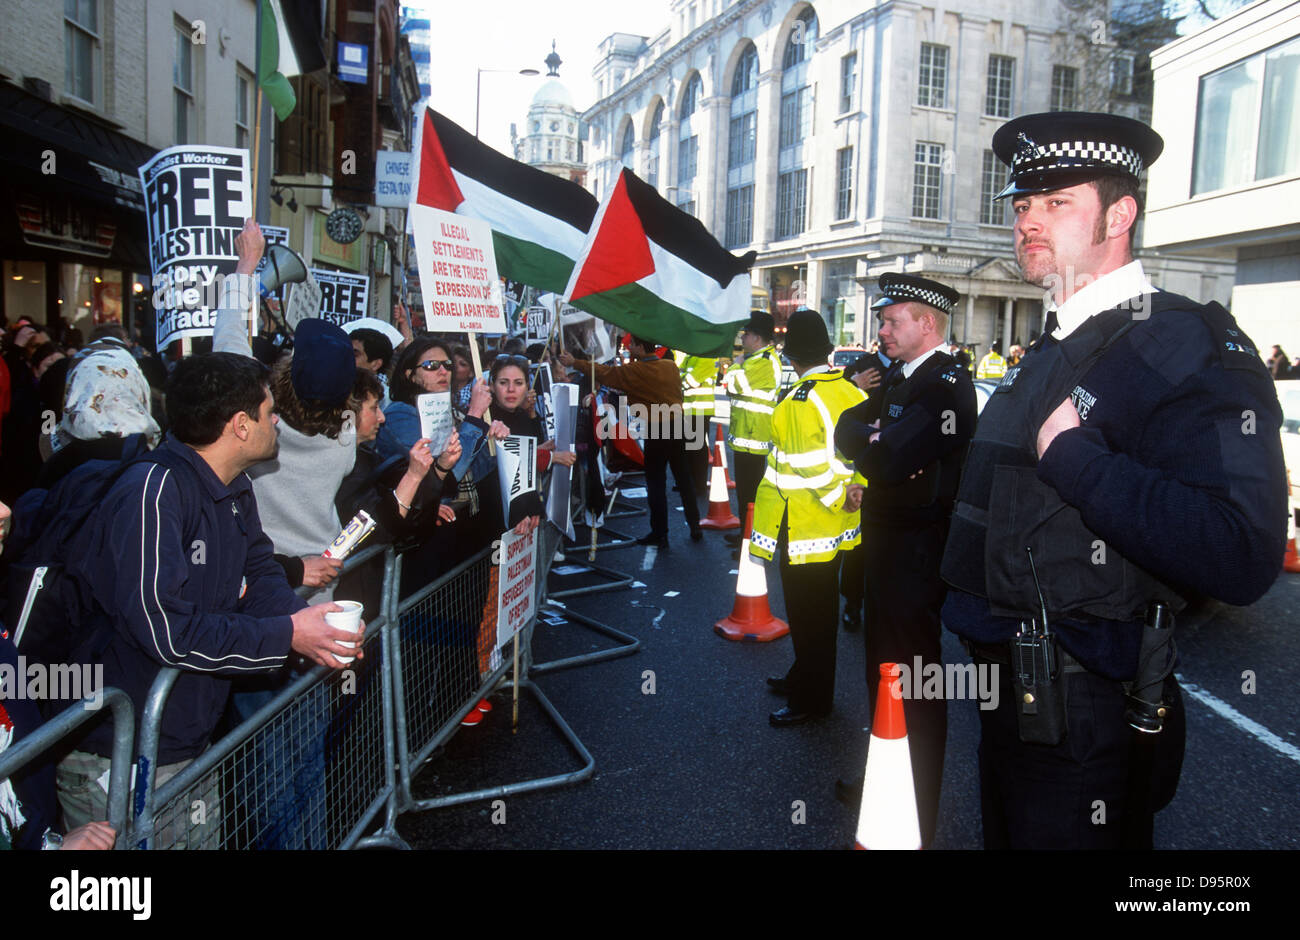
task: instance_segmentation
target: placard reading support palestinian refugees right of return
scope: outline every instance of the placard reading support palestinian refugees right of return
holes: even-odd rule
[[[521,536],[508,529],[500,539],[497,611],[497,646],[498,650],[511,640],[518,631],[526,627],[536,611],[536,529]]]

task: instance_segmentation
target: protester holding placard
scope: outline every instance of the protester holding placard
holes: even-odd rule
[[[540,473],[548,468],[552,462],[572,467],[576,462],[576,454],[571,452],[554,453],[554,439],[546,439],[543,419],[537,415],[529,389],[528,370],[529,361],[525,357],[502,354],[495,359],[490,369],[490,380],[493,399],[493,416],[509,428],[512,435],[532,436],[539,440],[537,469]]]

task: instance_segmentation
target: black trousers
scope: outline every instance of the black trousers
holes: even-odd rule
[[[786,676],[789,687],[788,704],[793,711],[830,712],[834,698],[839,602],[837,592],[840,558],[837,554],[831,561],[790,565],[787,551],[788,535],[784,522],[779,537],[780,564],[779,568],[795,661]]]
[[[766,469],[767,463],[767,455],[757,455],[733,450],[734,462],[734,475],[738,502],[737,515],[744,523],[747,504],[755,502],[758,488]]]
[[[1128,802],[1132,731],[1124,720],[1125,701],[1121,684],[1090,673],[1067,673],[1061,678],[1066,684],[1066,738],[1056,746],[1028,744],[1019,741],[1016,706],[1009,667],[1000,667],[998,708],[979,711],[982,729],[979,756],[984,843],[987,849],[1120,849]],[[1172,676],[1165,685],[1165,701],[1173,704],[1163,729],[1154,742],[1155,754],[1150,782],[1152,810],[1163,808],[1174,796],[1181,771],[1185,740],[1185,720],[1181,692]],[[977,665],[992,666],[977,657]]]
[[[865,590],[865,548],[861,544],[843,555],[840,582],[840,593],[844,600],[845,613],[856,610],[860,616],[864,610]],[[863,541],[870,537],[864,530]]]
[[[697,495],[707,497],[711,469],[709,465],[710,454],[715,450],[710,430],[710,416],[696,415],[683,416],[687,426],[685,446],[686,457],[695,491]]]
[[[906,666],[913,674],[913,688],[919,695],[922,685],[916,662],[942,665],[940,613],[947,589],[938,572],[947,534],[944,522],[917,528],[874,527],[862,546],[865,575],[865,615],[864,630],[867,678],[871,714],[874,720],[881,664],[891,662]],[[947,727],[947,700],[943,697],[926,699],[915,695],[903,702],[922,842],[930,847],[936,831]]]
[[[666,490],[667,469],[671,467],[674,479],[678,487],[687,522],[692,531],[698,527],[700,517],[691,475],[688,470],[686,451],[682,439],[662,439],[651,437],[645,441],[643,451],[645,459],[645,476],[652,534],[660,539],[668,536],[668,512]]]

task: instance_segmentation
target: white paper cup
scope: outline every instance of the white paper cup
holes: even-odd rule
[[[337,606],[344,608],[339,611],[328,612],[324,615],[326,623],[336,629],[346,630],[355,633],[360,629],[361,617],[363,609],[363,604],[353,601],[334,601]],[[340,662],[347,664],[353,662],[356,657],[344,657],[335,655]],[[343,643],[339,644],[355,648],[355,643]]]

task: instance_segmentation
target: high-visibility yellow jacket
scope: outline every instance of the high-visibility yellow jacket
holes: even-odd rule
[[[678,362],[681,374],[683,398],[683,413],[687,415],[712,416],[714,412],[714,389],[717,371],[717,359],[687,355],[683,354]]]
[[[975,378],[980,379],[999,379],[1005,376],[1007,367],[1005,358],[991,350],[979,362]]]
[[[728,371],[724,379],[724,385],[730,398],[731,414],[728,438],[734,451],[765,456],[771,447],[771,418],[781,383],[782,365],[773,345],[768,345],[746,357],[743,364]]]
[[[791,564],[826,562],[860,543],[860,515],[843,511],[847,485],[866,480],[835,452],[834,428],[841,412],[862,402],[865,396],[854,383],[842,381],[842,369],[810,374],[799,380],[775,409],[771,421],[772,446],[768,454],[768,466],[757,493],[751,547],[754,555],[771,561],[777,547],[782,518],[786,517],[788,532],[788,553]]]

